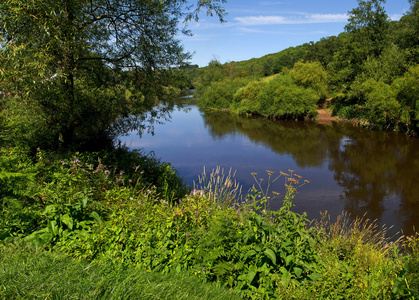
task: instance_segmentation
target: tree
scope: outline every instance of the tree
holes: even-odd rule
[[[365,56],[368,57],[372,55],[375,56],[379,56],[384,48],[386,41],[386,34],[389,24],[389,18],[384,9],[385,0],[358,0],[358,6],[350,11],[349,12],[349,22],[345,27],[345,31],[353,33],[354,42],[358,42],[361,47],[365,49]]]
[[[409,0],[411,5],[410,9],[393,27],[393,36],[397,45],[402,48],[408,50],[408,61],[413,65],[419,63],[419,0]]]
[[[173,83],[174,76],[173,68],[181,66],[190,56],[183,49],[176,37],[180,31],[186,34],[191,34],[186,27],[179,29],[180,21],[197,20],[199,12],[205,9],[208,15],[217,14],[222,22],[225,11],[220,4],[227,0],[200,0],[193,6],[187,6],[187,0],[10,0],[0,3],[0,52],[1,88],[19,99],[20,104],[25,106],[25,110],[42,117],[46,131],[53,132],[56,142],[60,136],[67,146],[105,133],[120,114],[128,115],[135,108],[145,107],[150,108],[154,103],[158,95],[164,94],[165,88]]]

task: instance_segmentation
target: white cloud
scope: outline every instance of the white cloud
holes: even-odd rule
[[[348,18],[348,14],[307,14],[300,16],[256,16],[240,17],[236,17],[235,20],[242,24],[247,26],[258,25],[288,24],[300,24],[323,23],[347,22]]]

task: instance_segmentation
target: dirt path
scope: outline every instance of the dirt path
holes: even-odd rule
[[[333,100],[333,97],[325,100],[325,101],[317,110],[318,114],[317,118],[317,122],[320,124],[331,124],[332,122],[336,122],[341,120],[337,118],[332,116],[332,110],[330,109],[326,109],[327,105]]]
[[[317,118],[317,122],[321,124],[329,124],[333,122],[339,121],[339,119],[335,117],[332,116],[332,112],[331,110],[322,108],[323,109],[317,109],[318,114]]]

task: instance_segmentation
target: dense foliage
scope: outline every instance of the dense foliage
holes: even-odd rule
[[[150,111],[156,114],[161,112],[156,102],[174,99],[173,95],[186,86],[175,69],[185,64],[189,56],[175,37],[181,32],[191,34],[186,28],[181,28],[179,23],[198,18],[198,13],[204,9],[209,14],[217,14],[222,21],[224,9],[219,5],[226,0],[197,1],[195,7],[187,5],[187,0],[145,1],[135,0],[115,1],[61,0],[52,2],[48,0],[32,1],[12,0],[0,2],[0,83],[3,95],[7,95],[0,105],[3,119],[7,121],[8,134],[34,147],[58,148],[61,142],[65,147],[89,145],[94,147],[101,140],[114,137],[111,128],[117,118]]]
[[[275,54],[270,54],[258,59],[252,59],[248,61],[227,63],[223,65],[211,62],[209,66],[193,72],[193,79],[201,105],[205,108],[224,108],[240,113],[256,113],[264,116],[295,119],[315,116],[316,104],[323,107],[325,99],[335,115],[342,118],[351,119],[362,125],[378,129],[398,130],[415,136],[419,134],[418,119],[418,94],[416,90],[419,85],[418,71],[419,53],[419,16],[418,1],[410,0],[411,8],[399,21],[391,21],[385,11],[383,0],[358,0],[358,6],[349,12],[349,20],[344,33],[294,47],[289,48]],[[250,83],[244,87],[237,86],[233,79],[238,77],[250,78]],[[223,98],[223,101],[215,102],[212,98]],[[277,74],[274,80],[269,80],[269,76]],[[267,80],[261,80],[264,76]]]
[[[169,285],[174,273],[193,278],[192,283],[206,281],[224,287],[219,297],[306,299],[320,298],[389,299],[414,299],[419,297],[419,239],[416,235],[394,243],[386,240],[384,231],[365,220],[350,222],[344,217],[332,222],[327,219],[310,225],[304,214],[293,213],[293,198],[303,182],[301,176],[290,170],[274,178],[274,172],[267,170],[267,189],[263,188],[261,180],[254,174],[256,186],[240,203],[231,177],[204,176],[197,190],[188,189],[170,165],[146,155],[121,148],[97,152],[67,152],[68,148],[102,147],[101,141],[123,131],[123,125],[137,122],[131,113],[148,112],[151,118],[171,107],[169,102],[160,112],[153,107],[188,85],[180,71],[171,68],[181,66],[186,56],[175,37],[180,19],[196,19],[201,8],[223,17],[222,0],[199,0],[195,9],[182,13],[185,0],[149,1],[87,1],[83,0],[37,1],[10,0],[0,3],[0,66],[2,90],[0,101],[0,225],[0,296],[20,298],[123,297],[144,289],[138,281],[157,282],[165,279]],[[345,33],[290,49],[258,60],[223,65],[214,61],[205,69],[183,68],[184,73],[194,74],[194,84],[203,107],[232,110],[242,114],[260,114],[268,117],[297,119],[315,116],[317,106],[333,93],[339,94],[332,103],[335,113],[348,118],[356,118],[373,127],[400,129],[415,135],[419,117],[418,1],[411,0],[411,10],[398,22],[389,22],[380,0],[359,1],[359,7],[350,12],[351,17]],[[284,179],[286,193],[282,196],[283,206],[277,211],[269,211],[269,201],[278,194],[268,193],[270,181]],[[174,294],[173,289],[163,294],[152,286],[150,292],[165,296]],[[76,284],[75,279],[84,278],[86,282]],[[66,282],[59,288],[56,283],[62,279]],[[50,153],[46,148],[63,150]]]
[[[317,115],[317,103],[323,101],[326,96],[326,78],[327,74],[321,64],[317,62],[307,63],[299,62],[290,70],[286,69],[278,75],[261,79],[253,79],[252,77],[220,78],[220,80],[211,82],[201,79],[204,86],[200,86],[199,91],[203,91],[199,99],[200,105],[205,108],[211,108],[222,109],[227,108],[240,114],[259,114],[266,117],[288,119],[296,119],[311,118]]]
[[[235,203],[228,192],[232,187],[232,177],[213,178],[213,187],[203,180],[199,190],[186,191],[170,166],[138,154],[121,150],[115,153],[78,153],[65,157],[41,151],[33,159],[24,151],[13,148],[3,148],[1,159],[0,186],[1,192],[0,251],[7,260],[0,267],[0,278],[8,284],[2,286],[1,295],[13,296],[26,295],[52,297],[85,288],[82,284],[71,283],[71,275],[89,277],[91,281],[99,277],[105,282],[119,282],[122,286],[115,288],[118,292],[130,281],[144,273],[189,274],[203,281],[214,282],[245,298],[259,299],[282,298],[286,299],[351,298],[401,299],[405,297],[417,297],[419,250],[417,236],[406,239],[404,255],[399,253],[400,242],[391,243],[386,240],[384,231],[365,221],[350,222],[344,218],[331,223],[326,219],[310,226],[305,216],[292,212],[292,200],[298,187],[304,184],[300,176],[291,170],[276,177],[273,171],[267,171],[267,189],[254,173],[256,188],[240,203]],[[269,182],[282,178],[287,188],[282,207],[276,212],[270,211],[267,205],[277,193],[268,193]],[[42,289],[29,289],[36,278],[45,276],[44,268],[51,269],[53,276],[66,276],[70,283],[59,289],[48,280]],[[73,266],[58,270],[50,264],[40,262],[49,258],[42,253],[43,249],[71,257]],[[98,282],[92,284],[98,288],[95,297],[106,297],[108,290]],[[32,266],[18,263],[26,254],[25,261],[35,257],[41,258]],[[20,276],[12,280],[9,271],[15,263],[14,272]],[[68,261],[56,255],[55,262],[65,265]],[[28,272],[37,276],[28,280],[25,276]],[[8,257],[18,257],[14,264]],[[90,268],[99,273],[92,274]],[[140,289],[134,284],[133,290]]]

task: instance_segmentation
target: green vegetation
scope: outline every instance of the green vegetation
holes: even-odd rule
[[[386,240],[385,231],[364,220],[349,222],[346,218],[310,224],[305,215],[293,212],[293,197],[305,181],[293,171],[275,173],[267,169],[267,187],[255,173],[255,188],[239,202],[239,188],[232,177],[217,170],[207,177],[204,173],[196,190],[189,190],[170,165],[142,153],[114,147],[112,138],[131,129],[141,129],[143,119],[163,115],[174,105],[168,100],[189,84],[183,72],[195,74],[194,82],[204,107],[233,110],[241,114],[260,114],[267,117],[299,119],[315,116],[317,106],[331,93],[343,93],[332,105],[337,114],[360,119],[375,127],[400,129],[413,134],[417,133],[418,107],[418,1],[411,1],[411,11],[398,22],[389,23],[379,0],[359,1],[359,7],[350,12],[352,16],[344,34],[268,56],[260,63],[256,61],[223,65],[213,61],[206,69],[184,68],[187,56],[175,38],[180,20],[197,19],[202,8],[223,18],[222,0],[197,1],[195,10],[183,11],[184,0],[152,1],[86,1],[82,0],[40,1],[11,0],[0,3],[0,83],[2,87],[0,108],[0,298],[22,299],[89,298],[129,298],[287,299],[340,298],[415,299],[419,298],[419,236],[409,237],[396,242]],[[279,211],[269,211],[269,202],[279,194],[269,191],[270,183],[282,179],[287,189]],[[100,148],[99,152],[85,151]]]
[[[257,114],[272,118],[292,119],[315,118],[317,107],[326,105],[339,117],[353,120],[361,125],[376,129],[397,130],[416,137],[419,133],[418,94],[416,90],[419,85],[418,68],[419,5],[417,0],[410,0],[411,8],[399,21],[390,21],[384,9],[385,0],[358,0],[358,6],[349,12],[349,19],[344,32],[337,36],[324,38],[315,43],[311,42],[260,58],[241,62],[233,62],[222,65],[212,61],[209,66],[195,71],[191,75],[199,97],[199,102],[203,108],[228,109],[239,114]],[[250,79],[247,85],[238,85],[236,80],[238,76],[244,83],[246,78]]]
[[[221,300],[228,299],[240,299],[240,297],[224,289],[219,288],[214,284],[204,283],[194,276],[183,273],[163,274],[140,271],[135,267],[124,268],[119,265],[111,264],[89,263],[49,252],[28,250],[16,247],[10,247],[1,250],[2,258],[0,262],[0,295],[7,299],[124,299],[217,299]]]
[[[326,73],[321,64],[317,62],[307,63],[297,62],[292,70],[284,70],[281,74],[271,77],[260,79],[252,79],[252,77],[229,77],[208,83],[206,80],[201,81],[206,85],[199,87],[203,92],[199,100],[202,107],[207,108],[223,109],[227,108],[234,112],[241,114],[259,114],[263,116],[273,118],[292,119],[311,118],[317,115],[317,103],[324,101],[326,94]],[[221,68],[218,64],[217,68]]]
[[[144,156],[121,149],[113,153],[74,153],[65,157],[39,150],[35,158],[16,148],[2,148],[0,182],[2,207],[0,228],[2,259],[0,276],[2,284],[0,294],[6,297],[26,298],[37,297],[50,298],[84,294],[96,298],[107,298],[113,290],[116,296],[141,291],[144,280],[156,283],[143,292],[144,297],[158,296],[159,277],[169,296],[177,284],[188,294],[211,298],[210,290],[211,282],[221,289],[212,291],[220,298],[231,293],[241,297],[256,299],[282,298],[286,299],[341,298],[413,299],[418,296],[417,268],[419,257],[418,237],[409,238],[404,242],[389,242],[385,237],[385,231],[364,220],[349,221],[345,217],[332,223],[326,219],[319,223],[310,225],[305,216],[292,212],[292,201],[297,189],[307,182],[292,170],[275,175],[273,171],[267,171],[266,187],[255,173],[255,188],[241,203],[236,202],[238,189],[231,174],[225,176],[219,171],[202,177],[198,189],[190,193],[181,185],[170,166]],[[271,197],[278,197],[277,193],[270,191],[270,183],[282,179],[287,187],[282,206],[278,211],[269,211],[268,206]],[[186,283],[202,281],[203,290],[192,293]],[[76,281],[80,277],[92,282],[91,286],[82,280]],[[56,285],[57,278],[66,284]],[[120,167],[128,167],[125,173]]]
[[[38,147],[55,149],[62,148],[100,149],[109,144],[110,140],[120,133],[120,129],[114,126],[118,118],[149,112],[152,117],[166,112],[164,107],[155,105],[160,102],[170,102],[187,85],[178,70],[190,57],[175,37],[180,32],[190,34],[186,27],[179,26],[182,21],[198,20],[198,13],[204,10],[209,14],[216,14],[223,22],[224,10],[221,5],[225,0],[197,0],[194,5],[185,0],[148,1],[132,0],[125,1],[49,0],[30,1],[22,0],[12,0],[0,2],[0,86],[6,97],[0,100],[0,119],[6,130],[5,138],[13,136],[7,143],[30,145],[34,150]]]

